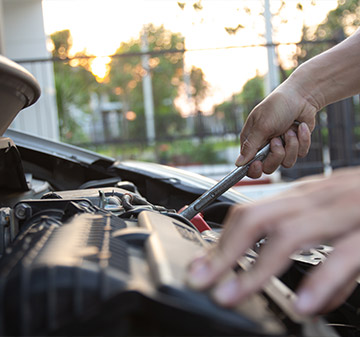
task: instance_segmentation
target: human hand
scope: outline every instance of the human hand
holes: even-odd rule
[[[311,132],[315,126],[315,117],[317,110],[315,106],[309,103],[302,89],[289,82],[285,82],[252,110],[248,117],[240,135],[241,145],[241,153],[235,164],[240,166],[245,164],[253,158],[256,152],[268,142],[270,141],[270,152],[264,162],[256,161],[249,166],[248,177],[257,178],[261,176],[262,172],[269,174],[275,171],[280,164],[287,168],[292,167],[295,163],[298,157],[304,157],[308,152],[311,141]],[[282,135],[283,141],[280,138]]]
[[[253,293],[261,289],[272,275],[280,275],[292,263],[288,256],[301,249],[308,249],[324,242],[332,244],[334,249],[325,262],[316,267],[300,284],[295,309],[302,314],[313,314],[340,304],[350,293],[360,269],[360,168],[336,171],[330,178],[304,183],[275,197],[255,203],[233,207],[227,216],[224,230],[217,244],[202,256],[197,257],[189,267],[188,284],[198,290],[209,288],[215,301],[224,306],[234,306]],[[230,272],[235,263],[256,241],[266,236],[268,241],[262,248],[255,264],[249,271],[236,274]]]

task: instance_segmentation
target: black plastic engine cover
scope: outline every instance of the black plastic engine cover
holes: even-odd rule
[[[221,308],[211,301],[207,293],[194,292],[185,285],[184,278],[187,266],[198,250],[206,244],[199,232],[177,219],[152,211],[143,211],[135,220],[126,220],[100,211],[96,213],[84,213],[76,215],[63,224],[46,216],[37,219],[37,223],[21,235],[6,257],[2,259],[0,267],[0,335],[212,335],[265,336],[301,335],[301,329],[293,326],[291,331],[270,308],[268,300],[261,294],[255,295],[234,311]]]

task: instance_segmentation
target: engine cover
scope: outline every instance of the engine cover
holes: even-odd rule
[[[111,198],[124,198],[125,190],[106,190],[99,198],[92,189],[77,193],[78,198],[66,199],[71,193],[65,192],[48,195],[48,199],[27,201],[26,207],[21,204],[28,213],[28,217],[22,225],[15,243],[6,249],[6,254],[0,261],[0,335],[190,335],[215,335],[262,336],[307,335],[299,322],[292,322],[264,293],[256,294],[234,310],[225,309],[216,305],[206,292],[195,292],[187,287],[185,281],[186,268],[194,256],[209,243],[198,231],[176,214],[151,209],[142,199],[137,200],[141,205],[127,213],[113,201],[102,208],[95,205]]]

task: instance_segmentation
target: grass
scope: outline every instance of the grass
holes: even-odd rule
[[[95,147],[89,147],[89,149],[104,155],[112,157],[123,161],[128,160],[135,160],[155,162],[170,165],[210,164],[216,164],[226,162],[220,154],[224,150],[229,147],[239,146],[238,141],[230,139],[229,140],[209,137],[202,141],[196,139],[194,140],[179,140],[171,142],[160,142],[152,146],[136,144],[123,144],[119,145],[115,144],[104,145]]]

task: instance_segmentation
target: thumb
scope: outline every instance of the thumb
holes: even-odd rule
[[[266,142],[267,139],[264,136],[262,132],[256,131],[252,131],[254,132],[249,133],[248,137],[241,143],[241,148],[239,157],[237,159],[235,164],[238,166],[244,165],[250,161],[262,147]]]

